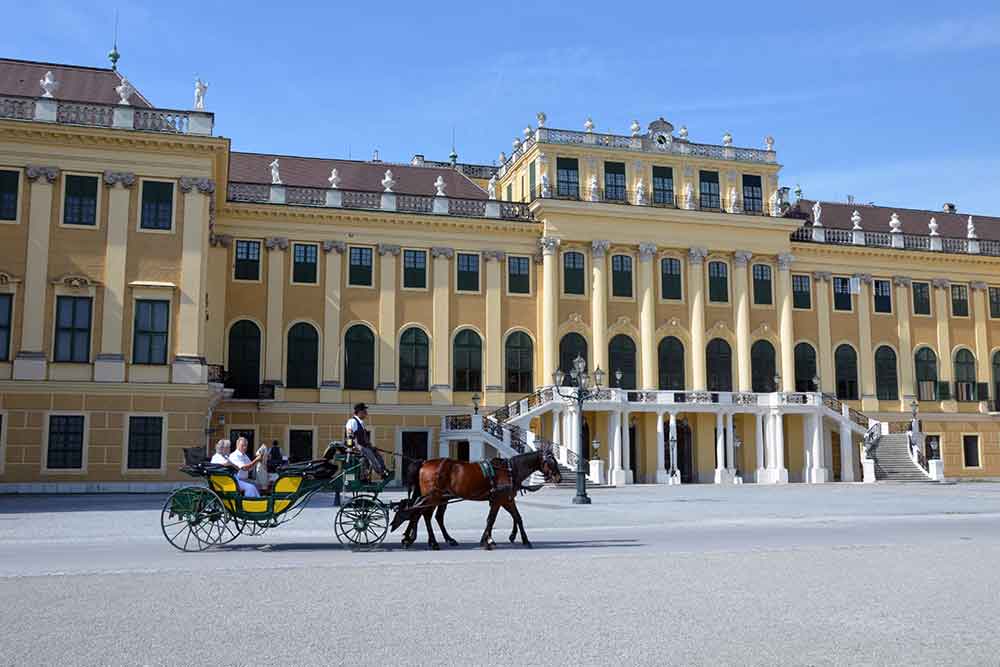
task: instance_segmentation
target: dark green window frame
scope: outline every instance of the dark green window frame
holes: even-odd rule
[[[314,244],[304,243],[293,243],[293,283],[317,284],[318,280],[318,246]]]
[[[403,284],[404,288],[415,289],[425,289],[427,286],[427,255],[426,251],[420,250],[403,250]]]
[[[130,416],[128,430],[127,468],[131,470],[152,469],[160,469],[162,462],[162,456],[163,416]]]
[[[759,175],[754,175],[744,174],[742,177],[743,199],[743,210],[750,213],[759,213],[763,211],[763,199],[762,180]]]
[[[10,358],[10,353],[12,322],[13,294],[0,294],[0,361],[8,361]]]
[[[99,191],[97,176],[75,175],[71,174],[65,176],[64,188],[63,225],[86,226],[97,226],[97,211]]]
[[[170,302],[166,300],[152,300],[142,299],[135,302],[133,342],[133,364],[154,365],[162,365],[167,363],[170,313]]]
[[[931,315],[930,284],[925,282],[912,282],[913,313],[917,315]]]
[[[653,203],[657,205],[663,205],[670,206],[674,205],[674,194],[673,171],[671,167],[653,166],[652,171],[652,187]]]
[[[236,240],[235,252],[234,279],[256,281],[260,279],[260,265],[261,241],[243,240]]]
[[[832,279],[834,298],[834,310],[847,312],[853,309],[853,305],[852,296],[850,288],[850,277],[834,276]]]
[[[663,300],[682,300],[682,264],[679,259],[670,257],[661,258],[661,292]]]
[[[764,264],[754,264],[752,267],[753,289],[754,305],[773,305],[773,272],[771,266]]]
[[[797,309],[811,309],[811,279],[808,275],[797,274],[792,276],[793,307]]]
[[[461,331],[456,335],[453,347],[454,368],[453,381],[453,390],[466,392],[482,390],[482,340],[474,330],[466,329]]]
[[[728,266],[725,262],[719,261],[712,261],[708,263],[709,286],[709,301],[713,303],[727,303],[729,300],[728,287]]]
[[[721,205],[719,173],[715,171],[699,171],[699,200],[701,209],[717,210],[721,210]]]
[[[81,469],[83,465],[83,451],[85,428],[85,417],[81,415],[50,415],[49,422],[46,465],[47,469]]]
[[[988,295],[990,318],[1000,318],[1000,287],[991,287],[988,288]]]
[[[608,201],[626,201],[626,170],[624,162],[604,162],[604,199]]]
[[[956,317],[967,317],[969,314],[969,310],[968,287],[965,285],[956,285],[954,284],[950,286],[951,299],[952,315]]]
[[[585,295],[585,259],[583,253],[574,251],[570,251],[563,254],[563,286],[565,294],[580,295]]]
[[[173,222],[173,209],[174,187],[173,182],[157,181],[142,181],[140,228],[148,230],[171,230]]]
[[[318,388],[319,335],[315,327],[305,322],[299,322],[289,329],[287,337],[287,354],[286,387],[291,388],[313,389]]]
[[[631,256],[617,254],[612,256],[612,297],[631,298],[633,295],[633,261]]]
[[[349,248],[349,274],[348,279],[349,285],[354,286],[370,287],[373,286],[373,250],[369,247],[355,247]]]
[[[530,258],[526,257],[512,256],[507,256],[508,283],[508,291],[513,294],[530,294]]]
[[[456,259],[457,267],[456,291],[465,292],[478,292],[480,289],[480,258],[478,254],[470,253],[457,253]]]
[[[56,307],[56,323],[53,360],[57,362],[70,363],[88,363],[90,358],[92,301],[91,297],[58,296]]]
[[[573,158],[557,158],[556,163],[557,168],[556,191],[556,196],[575,199],[579,198],[579,171],[578,160]]]
[[[13,170],[0,170],[0,220],[13,221],[17,219],[20,187],[20,172]]]

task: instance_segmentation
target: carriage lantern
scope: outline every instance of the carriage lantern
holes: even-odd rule
[[[573,360],[569,375],[571,380],[570,387],[577,389],[568,393],[563,393],[560,389],[567,375],[559,368],[553,373],[554,391],[558,396],[569,402],[575,402],[577,406],[577,429],[578,439],[583,433],[583,406],[585,402],[596,397],[604,380],[605,372],[598,367],[591,375],[586,372],[586,360],[580,354]],[[576,495],[573,499],[573,504],[590,504],[591,500],[586,491],[587,464],[589,457],[581,439],[573,445],[577,455],[576,484]],[[595,451],[599,447],[599,443],[596,439],[593,443]]]

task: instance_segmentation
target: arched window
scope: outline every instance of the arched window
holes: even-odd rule
[[[568,294],[581,295],[585,294],[585,259],[582,253],[574,251],[570,251],[563,254],[563,285],[564,293]]]
[[[610,386],[626,389],[636,389],[636,347],[631,338],[622,334],[613,337],[609,343],[609,371],[611,375]],[[616,374],[619,369],[622,373],[621,381],[617,381]]]
[[[751,348],[751,374],[752,392],[771,392],[776,391],[775,379],[776,371],[775,349],[769,341],[759,339]]]
[[[798,392],[807,392],[820,391],[813,379],[817,377],[817,372],[816,351],[810,344],[803,342],[796,345],[794,349],[794,364],[795,390]]]
[[[938,400],[938,377],[937,358],[935,352],[927,347],[922,347],[915,354],[915,371],[918,395],[918,400],[925,401],[933,401]]]
[[[454,378],[453,387],[454,391],[481,391],[482,359],[482,345],[480,336],[474,330],[466,329],[461,331],[456,335],[454,343]]]
[[[897,361],[895,352],[889,346],[881,346],[876,350],[874,359],[875,363],[876,395],[879,400],[898,400],[898,386]]]
[[[855,350],[850,346],[845,344],[838,347],[835,352],[837,398],[847,400],[858,400],[857,364],[857,356]]]
[[[319,337],[315,328],[308,323],[300,322],[289,330],[287,340],[287,355],[286,384],[287,388],[318,388],[318,359]]]
[[[732,391],[732,357],[730,345],[725,340],[716,338],[709,342],[706,349],[707,365],[707,387],[709,391],[720,391],[727,392]]]
[[[683,390],[685,386],[684,348],[682,343],[678,338],[670,336],[661,340],[658,347],[659,390]]]
[[[375,345],[373,332],[367,327],[361,324],[352,326],[346,333],[344,346],[345,374],[344,389],[374,390]]]
[[[400,339],[399,364],[399,387],[401,391],[427,391],[429,384],[429,340],[425,332],[417,327],[412,327],[404,331]]]
[[[533,345],[530,337],[524,332],[518,331],[512,333],[506,340],[506,391],[523,394],[530,393],[533,389]]]
[[[565,378],[562,384],[567,385],[572,384],[570,374],[573,369],[573,362],[578,356],[581,357],[586,361],[588,357],[588,348],[586,340],[580,334],[571,332],[565,335],[560,341],[559,356],[559,368],[564,374]]]
[[[956,353],[954,365],[956,393],[955,398],[960,401],[974,401],[978,400],[977,393],[975,359],[974,355],[967,349],[961,349]]]
[[[228,362],[225,380],[225,386],[234,389],[233,398],[244,399],[251,399],[258,398],[260,379],[261,334],[259,327],[254,323],[248,320],[240,320],[234,324],[230,330],[228,340]]]

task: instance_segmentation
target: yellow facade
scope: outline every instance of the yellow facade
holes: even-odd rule
[[[287,454],[295,437],[307,438],[314,456],[341,434],[354,402],[369,403],[375,442],[398,453],[407,433],[426,433],[427,454],[459,452],[441,438],[444,415],[468,414],[477,393],[486,413],[551,382],[567,334],[583,336],[588,367],[615,372],[610,345],[622,335],[634,346],[634,390],[754,392],[754,343],[769,342],[780,393],[809,392],[794,369],[797,344],[808,343],[816,352],[816,371],[823,393],[839,392],[835,350],[845,344],[857,353],[857,391],[844,404],[884,423],[906,422],[918,390],[913,354],[927,346],[937,353],[939,381],[953,386],[956,351],[967,349],[975,359],[976,400],[922,400],[918,406],[924,434],[939,435],[946,477],[1000,477],[1000,444],[994,359],[999,359],[1000,327],[990,311],[989,286],[1000,287],[1000,257],[986,253],[928,252],[903,247],[822,243],[801,237],[802,218],[770,214],[782,202],[773,150],[734,149],[727,142],[710,150],[656,151],[654,134],[619,138],[538,128],[489,181],[479,175],[485,214],[463,214],[454,201],[435,214],[431,171],[426,178],[427,210],[404,210],[404,192],[388,206],[382,185],[371,183],[373,207],[291,203],[297,184],[261,185],[259,197],[237,197],[229,175],[233,155],[225,138],[0,118],[0,170],[18,173],[17,216],[0,223],[0,294],[12,294],[8,352],[0,363],[0,484],[145,484],[180,480],[181,450],[247,431],[260,443],[277,440]],[[619,418],[597,409],[584,415],[599,458],[610,462],[613,417],[634,425],[634,452],[624,454],[637,482],[662,481],[662,421],[670,412],[689,436],[691,480],[711,481],[718,466],[715,414],[673,407],[650,411],[626,407]],[[259,333],[258,384],[274,386],[274,395],[235,399],[214,369],[234,375],[234,324],[251,322]],[[57,300],[77,296],[91,299],[89,348],[83,361],[57,361]],[[166,363],[136,364],[137,302],[167,302]],[[162,463],[135,469],[128,464],[131,416],[162,416]],[[84,417],[82,461],[67,468],[50,467],[53,415]],[[364,388],[348,387],[345,335],[358,324],[374,335],[372,383]],[[804,479],[811,430],[803,413],[783,413],[783,459],[792,479]],[[64,225],[69,175],[98,176],[96,225]],[[427,389],[403,388],[403,334],[416,327],[427,339]],[[481,341],[481,379],[467,390],[455,386],[456,339],[468,329]],[[148,181],[172,184],[170,228],[143,229],[143,189]],[[744,443],[731,466],[747,475],[762,466],[752,446],[759,423],[752,414],[735,414],[731,431]],[[301,357],[289,354],[293,329],[304,322],[316,336],[314,382],[291,381]],[[508,340],[521,331],[530,339],[530,391],[511,387]],[[896,352],[897,397],[879,400],[874,350],[885,345]],[[683,345],[682,387],[665,387],[661,342],[671,336]],[[731,349],[728,389],[711,386],[720,373],[704,350],[715,339]],[[687,204],[691,191],[697,198],[703,172],[717,174],[719,206]],[[237,278],[237,249],[258,242],[257,276]],[[560,197],[559,159],[576,159],[578,192]],[[841,479],[839,433],[824,430],[830,480]],[[351,284],[354,249],[370,252],[371,285]],[[655,169],[672,169],[671,202],[653,206]],[[850,311],[835,310],[835,277],[855,278]],[[407,286],[407,251],[419,251],[425,262],[423,285]],[[553,412],[533,417],[530,428],[540,434],[568,434]],[[914,313],[911,283],[930,284],[931,315]],[[476,257],[478,283],[460,291],[459,256]],[[607,163],[624,163],[623,202],[610,195]],[[680,294],[665,294],[663,260],[679,262]],[[875,312],[873,291],[882,279],[891,283],[891,313]],[[953,314],[950,287],[968,285],[969,315]],[[296,280],[295,256],[314,254],[315,280]],[[761,209],[747,215],[746,175],[758,178]],[[809,277],[809,305],[797,308],[793,299],[794,276]],[[757,267],[767,267],[769,304],[754,298]],[[582,260],[582,293],[574,294],[566,262]],[[527,272],[527,293],[511,288],[513,265]],[[520,210],[490,216],[490,205],[506,203],[507,191]],[[978,435],[979,461],[971,467],[965,435]],[[420,178],[421,165],[380,165]],[[593,174],[601,192],[589,192]],[[625,257],[632,270],[616,271]]]

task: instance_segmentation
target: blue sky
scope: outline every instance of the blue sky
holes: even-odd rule
[[[120,3],[120,69],[159,107],[189,108],[196,73],[208,81],[207,108],[216,113],[216,128],[239,150],[368,159],[376,147],[384,160],[405,161],[419,151],[431,159],[447,159],[453,127],[461,161],[490,163],[544,109],[552,126],[579,129],[589,114],[600,131],[626,133],[633,118],[644,125],[661,115],[678,126],[687,124],[693,141],[720,143],[723,133],[731,130],[738,145],[760,146],[768,133],[775,136],[784,185],[801,184],[806,196],[842,201],[847,195],[892,206],[938,208],[944,201],[956,201],[960,211],[999,214],[1000,149],[995,119],[1000,93],[1000,5],[995,2],[870,2],[670,3],[619,2],[479,3],[424,2],[230,3],[174,1],[167,3]],[[114,20],[114,4],[3,0],[5,21],[3,56],[91,65],[106,65]]]

